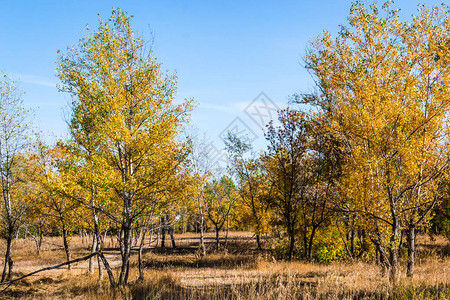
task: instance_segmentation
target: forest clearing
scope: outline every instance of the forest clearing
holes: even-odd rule
[[[165,299],[449,299],[450,195],[450,7],[445,4],[416,7],[416,14],[405,20],[392,1],[369,3],[358,1],[351,3],[346,24],[338,26],[338,32],[324,30],[307,44],[301,61],[311,80],[310,87],[291,93],[287,101],[275,103],[263,91],[252,101],[204,105],[219,112],[209,127],[235,107],[240,107],[248,122],[237,116],[212,140],[194,126],[199,103],[184,90],[179,94],[177,71],[166,70],[156,56],[152,40],[134,29],[134,16],[119,8],[112,8],[109,18],[98,17],[96,26],[86,26],[83,37],[74,39],[76,43],[56,52],[56,84],[33,79],[32,83],[51,88],[65,97],[65,133],[57,137],[41,132],[33,121],[33,111],[26,107],[21,86],[13,74],[0,76],[0,298]],[[216,90],[204,79],[201,90]]]
[[[233,232],[229,236],[235,239],[229,242],[227,253],[212,250],[205,259],[198,255],[198,241],[177,240],[196,236],[189,234],[175,234],[177,248],[145,248],[143,259],[146,270],[146,279],[142,282],[135,282],[139,275],[133,272],[130,276],[131,283],[127,288],[116,290],[110,288],[106,279],[99,282],[96,275],[89,274],[88,261],[76,263],[70,271],[65,267],[40,273],[16,283],[3,294],[2,299],[188,299],[365,299],[385,299],[389,296],[396,299],[448,299],[450,295],[450,280],[448,274],[450,270],[449,242],[437,235],[432,241],[429,236],[421,236],[418,240],[418,264],[415,277],[411,280],[406,278],[406,272],[401,271],[402,284],[390,292],[388,279],[380,275],[379,269],[373,262],[355,261],[328,263],[291,262],[275,259],[270,252],[257,251],[253,233]],[[61,238],[49,237],[44,240],[40,255],[36,257],[36,251],[33,239],[19,239],[14,242],[17,250],[15,259],[17,276],[34,271],[42,267],[59,264],[65,259]],[[86,240],[83,244],[79,236],[74,236],[72,241],[74,257],[81,257],[89,253]],[[104,249],[116,273],[120,264],[120,254],[118,250]],[[132,255],[132,264],[137,264],[136,255]],[[110,248],[114,246],[107,242],[105,247]],[[213,238],[212,233],[206,236]]]

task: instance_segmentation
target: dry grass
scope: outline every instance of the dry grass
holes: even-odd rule
[[[80,263],[70,271],[63,269],[44,272],[25,280],[11,287],[4,293],[0,295],[0,299],[146,299],[206,299],[210,300],[241,299],[450,299],[450,283],[448,278],[450,263],[448,252],[450,246],[444,238],[437,237],[433,240],[423,235],[419,241],[420,254],[414,280],[407,279],[402,269],[401,284],[393,288],[389,286],[386,278],[381,276],[378,267],[373,264],[360,262],[343,262],[326,264],[295,262],[277,262],[269,255],[254,252],[244,253],[236,251],[232,254],[212,253],[205,259],[200,259],[195,251],[170,249],[145,252],[144,259],[146,270],[146,281],[139,283],[133,282],[126,288],[113,290],[109,288],[107,279],[99,282],[96,275],[87,274],[87,263]],[[46,266],[65,261],[60,238],[47,238],[40,256],[36,258],[34,244],[28,240],[19,240],[14,243],[15,276]],[[77,257],[88,253],[87,244],[83,245],[78,237],[72,239],[73,256]],[[135,263],[136,257],[133,257],[133,271],[130,275],[131,280],[137,278]],[[239,246],[237,241],[234,246]]]

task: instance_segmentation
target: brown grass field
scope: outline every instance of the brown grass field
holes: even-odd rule
[[[235,299],[450,299],[450,267],[450,243],[442,237],[435,237],[433,241],[427,236],[420,236],[416,273],[412,280],[406,278],[403,261],[400,285],[393,287],[389,285],[386,277],[382,276],[379,269],[374,263],[359,261],[338,262],[325,264],[313,263],[276,261],[270,254],[257,252],[249,233],[231,233],[234,239],[229,244],[229,252],[212,252],[205,258],[199,257],[192,241],[186,240],[193,234],[177,235],[179,247],[175,249],[146,249],[143,259],[146,270],[146,278],[144,282],[136,282],[137,274],[137,255],[132,256],[133,271],[130,275],[130,284],[127,288],[110,289],[106,273],[103,281],[99,282],[97,274],[89,274],[87,261],[76,263],[70,271],[64,268],[42,272],[18,282],[0,293],[0,299],[206,299],[210,300]],[[37,256],[33,240],[27,239],[19,239],[14,242],[13,254],[14,266],[14,278],[41,268],[58,264],[65,261],[61,237],[45,237],[41,253]],[[72,257],[77,258],[89,253],[87,243],[83,244],[77,235],[71,238]],[[120,266],[118,250],[107,250],[106,255],[114,268]],[[108,243],[111,238],[107,238],[106,248],[116,246]],[[0,254],[4,254],[4,242],[0,246]]]

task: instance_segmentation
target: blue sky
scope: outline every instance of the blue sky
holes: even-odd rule
[[[35,111],[35,122],[45,135],[63,136],[67,133],[64,117],[69,96],[57,91],[55,72],[58,49],[64,51],[67,46],[75,45],[85,33],[86,24],[92,29],[97,27],[98,12],[104,20],[110,16],[112,7],[118,7],[134,16],[132,27],[146,37],[154,39],[153,51],[165,70],[176,71],[178,75],[178,98],[195,98],[198,105],[192,116],[192,125],[215,141],[220,149],[217,136],[238,116],[257,136],[256,145],[263,145],[262,131],[243,111],[262,91],[279,106],[285,106],[290,95],[296,92],[307,91],[313,87],[309,76],[302,66],[302,57],[309,41],[326,29],[335,35],[339,24],[345,24],[351,2],[346,0],[262,1],[77,1],[16,1],[2,0],[0,4],[0,70],[19,80],[25,93],[24,104]],[[394,6],[402,9],[401,16],[408,17],[416,11],[418,1],[394,1]],[[432,5],[437,1],[420,1]]]

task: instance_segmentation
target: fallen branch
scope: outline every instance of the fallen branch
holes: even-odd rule
[[[10,286],[14,283],[25,278],[41,272],[49,270],[56,269],[63,266],[81,261],[87,260],[88,259],[98,254],[98,252],[94,252],[84,257],[79,258],[69,261],[53,266],[40,269],[28,274],[22,276],[13,280],[5,282],[0,283],[0,287],[2,285],[9,284],[1,291],[3,292]]]

